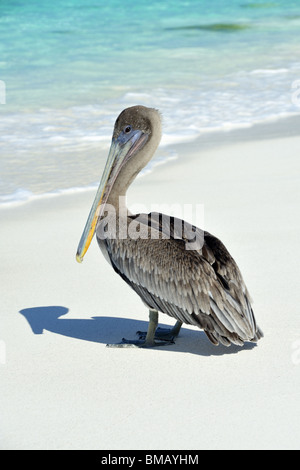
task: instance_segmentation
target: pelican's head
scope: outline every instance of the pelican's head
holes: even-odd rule
[[[97,223],[103,214],[105,206],[111,193],[113,186],[117,187],[119,194],[125,193],[128,187],[135,177],[148,162],[152,157],[159,143],[161,136],[161,122],[159,112],[155,109],[142,106],[135,106],[123,110],[117,119],[115,125],[111,145],[105,167],[95,199],[93,204],[77,250],[76,258],[78,262],[82,262],[83,258],[89,247],[96,229]]]

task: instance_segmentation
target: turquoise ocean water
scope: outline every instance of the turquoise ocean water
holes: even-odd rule
[[[251,126],[256,123],[300,113],[300,108],[292,100],[292,86],[300,77],[300,0],[251,1],[247,0],[151,0],[128,1],[112,0],[0,0],[0,204],[9,204],[63,191],[83,190],[95,184],[100,177],[100,159],[104,159],[109,145],[115,118],[124,107],[136,104],[157,107],[163,113],[164,137],[157,159],[167,159],[173,156],[170,144],[190,140],[206,132]]]

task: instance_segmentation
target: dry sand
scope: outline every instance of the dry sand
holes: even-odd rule
[[[129,205],[142,202],[150,212],[153,203],[180,203],[205,204],[205,228],[222,240],[238,263],[254,300],[254,312],[266,337],[255,346],[248,344],[244,348],[212,346],[200,330],[185,325],[175,345],[151,350],[105,348],[106,343],[134,337],[135,331],[146,328],[148,313],[138,296],[120,279],[106,262],[94,241],[82,265],[75,263],[75,252],[94,196],[93,192],[44,199],[0,211],[1,274],[0,341],[0,448],[5,449],[252,449],[300,448],[300,402],[299,221],[299,170],[300,138],[295,130],[295,121],[292,127],[271,124],[265,128],[251,129],[212,138],[214,145],[210,145],[210,137],[177,147],[178,159],[155,168],[153,172],[136,180],[129,193]],[[161,324],[173,324],[172,319],[161,314]]]

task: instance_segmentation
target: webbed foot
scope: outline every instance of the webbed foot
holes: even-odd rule
[[[108,347],[121,348],[150,348],[172,344],[174,344],[173,340],[154,339],[153,341],[148,341],[146,340],[146,336],[145,334],[142,338],[141,336],[139,340],[128,340],[124,338],[123,338],[121,343],[113,344],[109,344],[105,345]]]
[[[174,339],[178,336],[182,323],[178,320],[173,328],[157,328],[158,320],[158,312],[154,310],[150,310],[149,317],[149,322],[148,331],[144,332],[138,331],[137,334],[140,338],[137,340],[128,340],[123,338],[121,343],[113,344],[107,344],[107,347],[124,348],[134,347],[139,348],[149,348],[174,344]]]

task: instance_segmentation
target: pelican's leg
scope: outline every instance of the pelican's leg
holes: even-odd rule
[[[158,327],[155,332],[154,339],[155,340],[162,340],[170,343],[174,343],[174,341],[178,335],[180,331],[182,325],[182,321],[177,321],[175,325],[171,328],[164,328]],[[139,336],[140,340],[146,338],[148,332],[144,332],[138,331],[137,334]]]
[[[123,338],[121,343],[117,344],[108,344],[107,347],[116,347],[120,348],[125,347],[138,347],[142,348],[153,347],[161,346],[169,344],[174,343],[173,338],[175,337],[169,338],[165,337],[159,338],[156,337],[156,332],[158,321],[158,312],[155,310],[149,310],[149,323],[147,333],[138,332],[140,339],[138,340],[127,340]],[[177,331],[179,332],[180,327]]]
[[[174,340],[179,334],[182,324],[182,322],[181,321],[177,321],[173,327],[174,328],[162,328],[158,327],[155,334],[155,338],[166,339]]]
[[[144,344],[147,347],[151,347],[155,345],[154,339],[155,335],[155,333],[158,323],[158,312],[155,310],[149,310],[149,321],[148,328]]]

